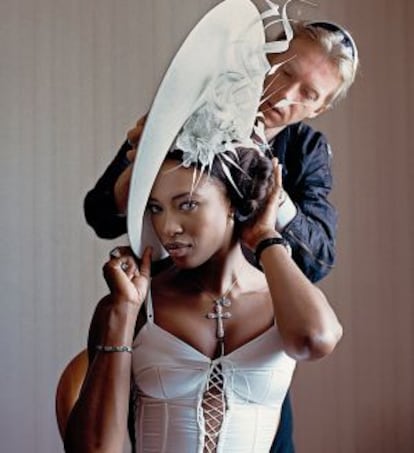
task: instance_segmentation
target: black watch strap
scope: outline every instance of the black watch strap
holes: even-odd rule
[[[288,242],[285,238],[281,237],[271,237],[273,238],[268,238],[261,241],[259,243],[256,248],[255,255],[256,262],[259,267],[260,265],[260,258],[263,251],[267,248],[274,245],[281,245],[287,248],[289,244],[288,243]]]

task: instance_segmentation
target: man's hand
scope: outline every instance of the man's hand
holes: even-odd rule
[[[132,171],[132,165],[129,165],[120,175],[114,185],[114,196],[118,214],[124,215],[126,212],[130,182]],[[126,157],[132,164],[136,156],[138,143],[143,131],[147,115],[146,115],[138,120],[134,128],[128,131],[127,138],[132,147],[132,149],[127,152]]]
[[[144,128],[147,117],[147,114],[137,120],[135,127],[128,131],[127,136],[127,138],[132,147],[136,149],[143,130]]]

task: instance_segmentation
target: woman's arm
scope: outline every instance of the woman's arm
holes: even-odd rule
[[[266,276],[274,308],[275,320],[285,345],[286,352],[297,360],[310,360],[320,358],[328,354],[332,351],[342,335],[342,328],[333,310],[322,292],[314,285],[308,279],[294,262],[285,248],[280,243],[264,248],[260,256],[260,263]],[[278,201],[281,188],[281,170],[276,158],[274,162],[275,174],[275,186],[268,200],[267,208],[257,220],[253,226],[247,228],[243,233],[243,240],[250,249],[256,250],[259,243],[263,240],[275,237],[281,237],[274,227],[278,209]]]
[[[65,452],[85,453],[100,452],[111,453],[122,452],[127,427],[127,423],[131,370],[131,352],[105,352],[96,350],[97,346],[132,346],[135,325],[139,312],[148,290],[150,271],[150,251],[146,250],[139,271],[132,256],[123,256],[119,258],[112,258],[104,267],[104,276],[112,292],[98,304],[91,325],[89,343],[90,358],[88,372],[77,402],[70,416],[65,435]]]
[[[323,293],[306,278],[283,246],[275,245],[267,248],[262,252],[260,261],[265,273],[273,303],[276,322],[285,345],[286,352],[297,360],[313,360],[323,357],[332,351],[342,336],[342,328],[333,310]]]

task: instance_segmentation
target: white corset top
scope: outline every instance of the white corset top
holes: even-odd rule
[[[225,417],[217,451],[234,452],[256,452],[269,450],[277,425],[280,409],[290,384],[296,362],[283,351],[282,342],[277,328],[273,326],[262,334],[228,354],[216,359],[212,360],[191,346],[154,323],[151,298],[149,294],[146,304],[148,321],[141,329],[134,342],[132,364],[134,382],[138,390],[138,406],[136,415],[137,445],[137,452],[202,452],[203,435],[199,420],[199,413],[201,401],[214,364],[220,362],[224,380],[224,391],[228,409]],[[158,431],[161,444],[152,444]]]

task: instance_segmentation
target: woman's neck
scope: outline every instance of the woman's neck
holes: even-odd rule
[[[197,268],[184,270],[180,272],[186,280],[190,279],[201,289],[214,295],[220,296],[228,291],[241,276],[241,273],[249,266],[243,254],[239,242],[223,255],[219,254],[213,257],[205,263]]]

